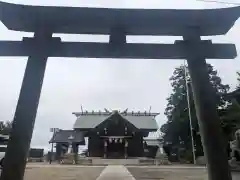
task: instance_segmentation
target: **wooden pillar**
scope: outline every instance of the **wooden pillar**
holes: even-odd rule
[[[28,48],[32,48],[32,54],[29,56],[23,80],[17,105],[13,121],[12,129],[3,167],[3,170],[1,174],[1,180],[23,180],[24,173],[25,169],[27,156],[29,149],[33,131],[39,100],[45,71],[48,55],[48,51],[49,43],[52,39],[52,33],[35,33],[34,38],[27,39],[32,43]],[[25,45],[27,45],[24,41]]]
[[[73,143],[73,148],[74,158],[76,165],[78,162],[78,152],[79,144],[75,143]]]
[[[124,156],[126,160],[128,157],[128,140],[125,140],[124,151]]]
[[[53,155],[54,143],[52,141],[51,146],[51,153],[49,161],[49,164],[51,164],[53,160]]]
[[[107,140],[104,140],[104,158],[107,158],[107,149],[108,145]]]
[[[56,153],[55,160],[57,160],[60,164],[62,153],[62,144],[60,143],[56,143]]]
[[[69,142],[68,144],[68,148],[67,153],[69,154],[73,153],[73,146],[72,142]]]
[[[213,89],[209,80],[209,75],[207,71],[206,61],[202,54],[201,49],[199,46],[201,42],[201,38],[193,32],[184,37],[184,44],[188,49],[188,55],[187,59],[192,85],[194,99],[198,121],[200,129],[202,142],[203,142],[204,152],[206,159],[208,171],[209,180],[231,180],[231,174],[229,168],[226,149],[223,142],[223,134],[221,131],[220,121],[217,112],[215,99],[216,95]]]

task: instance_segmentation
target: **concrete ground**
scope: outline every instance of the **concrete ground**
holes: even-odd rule
[[[207,180],[207,173],[205,167],[185,166],[177,166],[173,165],[167,166],[130,166],[126,167],[121,165],[111,166],[84,166],[62,165],[58,165],[28,164],[27,166],[24,180],[44,180],[48,179],[55,180],[136,180],[196,180]],[[240,180],[240,173],[233,173],[233,180]]]
[[[207,171],[205,168],[201,167],[184,167],[178,166],[180,167],[175,166],[173,167],[170,166],[166,167],[161,167],[157,168],[149,167],[129,167],[128,169],[135,178],[137,180],[185,180],[206,180],[208,179],[207,175]],[[232,174],[233,180],[240,180],[240,173],[234,173]]]
[[[38,167],[29,167],[29,165],[26,169],[24,180],[96,180],[104,168],[105,167],[84,167],[70,166],[72,167],[66,166],[55,166],[53,165],[52,167],[48,166]]]

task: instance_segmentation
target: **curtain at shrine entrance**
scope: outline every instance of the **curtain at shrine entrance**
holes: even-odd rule
[[[108,138],[104,139],[105,156],[105,158],[120,159],[127,158],[127,152],[128,144],[128,140],[124,138],[120,138],[114,137],[116,138]]]

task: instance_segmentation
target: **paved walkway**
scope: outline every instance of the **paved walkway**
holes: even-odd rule
[[[25,175],[24,180],[43,180],[47,179],[62,180],[115,180],[168,180],[207,180],[207,169],[204,167],[172,165],[170,166],[124,166],[120,165],[98,166],[83,166],[63,165],[51,164],[53,165],[45,164],[28,164]],[[233,180],[240,180],[240,173],[232,172]]]
[[[97,179],[98,180],[135,180],[135,179],[125,166],[121,165],[110,165],[112,166],[107,166],[101,173]]]

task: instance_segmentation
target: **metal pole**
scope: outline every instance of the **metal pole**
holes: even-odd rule
[[[186,63],[185,61],[187,60],[184,60],[184,66],[185,78],[185,82],[187,97],[188,111],[189,121],[190,129],[191,141],[192,149],[193,159],[193,163],[196,164],[196,160],[195,147],[194,142],[193,131],[192,122],[191,109],[190,98],[190,94],[188,84],[189,83],[187,77],[187,72]]]

